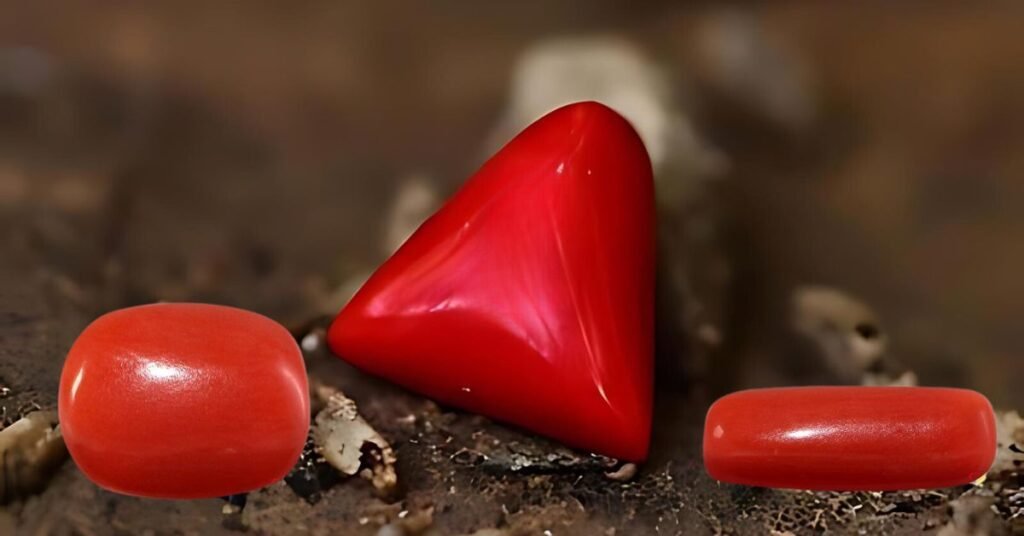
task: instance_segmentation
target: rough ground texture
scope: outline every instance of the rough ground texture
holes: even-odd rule
[[[69,2],[60,8],[5,4],[0,21],[0,387],[4,425],[33,408],[53,409],[63,355],[90,319],[113,308],[159,300],[194,300],[229,304],[262,312],[305,334],[331,310],[331,291],[381,260],[382,219],[400,177],[425,170],[448,192],[480,162],[480,141],[500,115],[516,54],[537,38],[568,33],[616,31],[637,41],[687,83],[679,90],[701,131],[730,160],[727,175],[709,187],[714,214],[727,231],[716,251],[729,251],[729,289],[697,289],[706,309],[716,311],[718,349],[697,364],[691,334],[663,320],[659,332],[657,411],[651,458],[629,482],[609,479],[610,463],[447,408],[362,375],[320,349],[307,353],[310,375],[347,393],[397,452],[400,488],[394,497],[380,498],[363,478],[342,480],[310,502],[282,483],[251,494],[242,511],[224,515],[221,500],[174,502],[125,498],[93,487],[68,461],[42,493],[0,510],[0,533],[49,534],[337,534],[508,534],[921,533],[967,534],[1022,530],[1020,477],[1011,470],[978,487],[895,494],[811,494],[720,485],[704,476],[700,459],[700,424],[709,400],[722,392],[748,386],[837,381],[821,361],[797,351],[786,318],[794,286],[821,283],[848,290],[873,307],[887,328],[891,353],[925,383],[979,388],[1000,408],[1024,408],[1021,320],[1024,315],[1024,157],[1024,46],[1018,35],[1024,8],[1001,2],[991,11],[960,4],[773,5],[733,11],[648,2],[637,8],[596,2],[511,7],[477,3],[438,5],[278,7],[268,4],[146,7],[122,4],[82,6]],[[706,50],[708,32],[744,32],[752,26],[777,41],[803,72],[805,105],[756,96],[782,90],[735,85]]]

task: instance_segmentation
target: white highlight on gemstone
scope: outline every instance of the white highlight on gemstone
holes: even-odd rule
[[[785,435],[788,439],[805,439],[813,437],[819,434],[821,432],[817,429],[811,428],[804,428],[787,432]]]
[[[175,381],[185,379],[189,374],[185,368],[157,361],[147,361],[143,366],[143,374],[148,378],[155,381]]]
[[[83,379],[84,373],[84,367],[80,368],[73,381],[70,391],[70,397],[72,401],[74,400],[77,392],[80,386]]]

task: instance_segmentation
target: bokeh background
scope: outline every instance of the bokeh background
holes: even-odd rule
[[[0,7],[0,377],[12,393],[2,401],[9,420],[28,407],[53,408],[63,354],[87,321],[112,308],[160,300],[214,301],[257,310],[284,323],[301,337],[328,316],[405,235],[493,151],[550,103],[582,93],[621,103],[656,154],[663,232],[659,316],[659,406],[652,473],[675,464],[695,489],[672,496],[683,511],[653,514],[627,497],[592,512],[558,518],[562,533],[619,527],[633,510],[636,534],[655,527],[712,532],[743,522],[700,505],[732,501],[721,489],[702,496],[699,474],[699,422],[709,397],[742,387],[802,383],[860,383],[865,369],[897,382],[909,370],[920,384],[966,386],[981,390],[1000,409],[1024,408],[1024,85],[1024,5],[1014,2],[705,3],[573,1],[569,2],[441,2],[181,3],[4,2]],[[107,533],[104,528],[231,532],[214,503],[183,506],[114,500],[102,515],[84,505],[57,515],[57,505],[96,501],[98,492],[64,469],[45,496],[12,508],[5,519],[20,530]],[[516,525],[515,516],[469,499],[463,515],[442,510],[423,463],[408,462],[413,496],[433,499],[435,525],[442,534]],[[381,421],[420,403],[418,398],[368,380],[321,355],[324,377],[334,377]],[[373,533],[380,522],[352,512],[304,527]],[[337,491],[327,503],[368,506]],[[944,505],[932,509],[942,525]]]

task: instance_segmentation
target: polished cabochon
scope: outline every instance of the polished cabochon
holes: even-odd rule
[[[623,459],[642,460],[647,454],[651,420],[654,274],[654,197],[651,164],[640,137],[623,117],[600,103],[582,102],[559,108],[533,123],[482,166],[443,207],[417,230],[399,250],[376,271],[334,321],[328,332],[328,344],[337,355],[362,369],[453,406],[473,411],[559,440],[568,445]]]
[[[282,478],[296,462],[307,437],[310,413],[307,381],[302,355],[290,334],[283,327],[262,315],[217,305],[160,303],[113,311],[95,320],[77,339],[66,358],[59,390],[59,413],[62,433],[74,461],[87,476],[102,487],[125,494],[164,498],[194,498],[224,496],[259,488]]]
[[[995,418],[989,401],[979,393],[964,389],[913,387],[834,387],[759,388],[737,392],[719,399],[709,409],[705,423],[703,450],[705,467],[712,477],[726,482],[767,487],[824,490],[890,490],[946,487],[970,483],[987,473],[996,453]]]

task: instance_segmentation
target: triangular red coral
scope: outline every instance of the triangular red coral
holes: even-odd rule
[[[648,449],[652,399],[654,247],[654,203],[650,161],[640,139],[626,120],[602,104],[586,102],[563,107],[535,122],[495,155],[371,277],[332,324],[327,338],[333,351],[358,367],[441,401],[556,438],[567,444],[622,459],[642,460]]]

